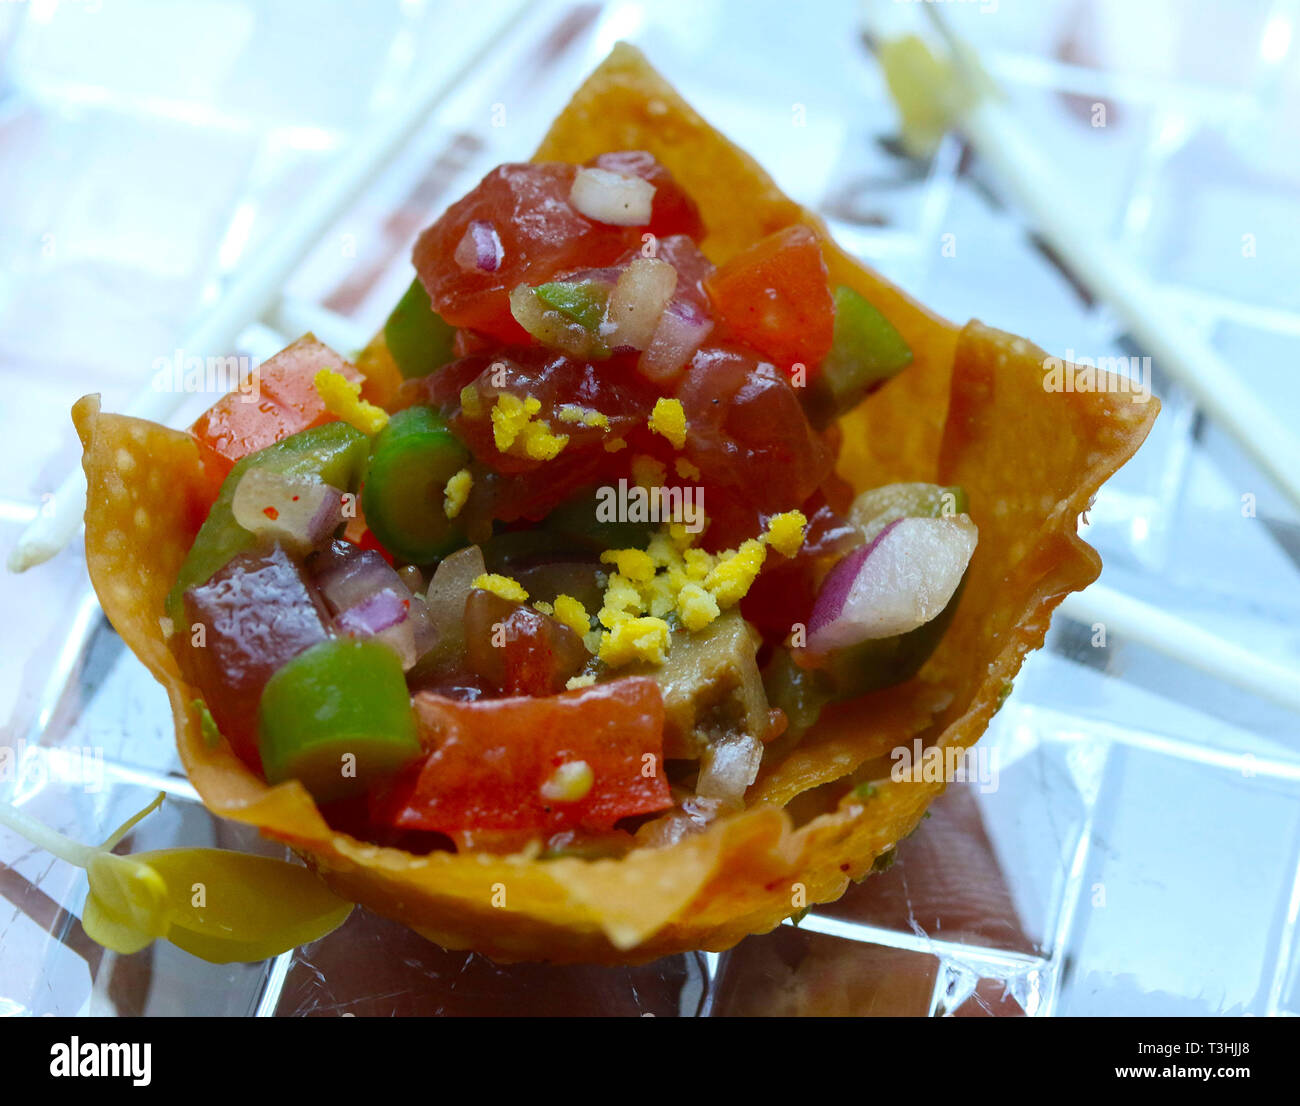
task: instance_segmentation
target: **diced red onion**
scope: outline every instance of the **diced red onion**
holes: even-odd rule
[[[761,763],[763,747],[759,740],[745,734],[729,734],[714,742],[704,756],[695,791],[699,797],[732,800],[741,800],[745,791],[755,780]]]
[[[409,594],[396,570],[375,550],[363,549],[345,541],[335,541],[311,559],[310,564],[316,583],[334,616],[356,605],[373,595],[386,589],[403,596]]]
[[[355,636],[371,636],[407,620],[409,600],[392,590],[386,589],[370,595],[357,604],[342,611],[335,617],[334,623],[340,633]]]
[[[595,221],[618,226],[641,226],[649,224],[656,187],[636,175],[625,175],[601,168],[583,168],[578,170],[569,195],[570,205],[581,214]]]
[[[668,847],[688,837],[704,832],[718,818],[741,808],[741,802],[691,795],[681,802],[680,808],[674,809],[642,825],[635,833],[635,839],[638,846],[646,848],[657,848]]]
[[[809,623],[807,646],[810,652],[821,653],[850,646],[871,639],[890,637],[909,632],[938,616],[955,593],[976,547],[979,532],[967,515],[950,518],[902,518],[887,525],[870,544],[848,554],[828,575],[817,598]]]
[[[388,589],[373,594],[363,601],[339,614],[334,621],[335,631],[344,636],[372,639],[383,642],[396,652],[405,670],[411,668],[418,659],[413,623],[409,617],[409,607],[414,601]]]
[[[611,347],[630,347],[637,350],[645,350],[654,337],[662,316],[676,288],[677,272],[670,264],[658,259],[638,257],[631,262],[619,278],[608,304],[602,335]]]
[[[469,271],[496,272],[504,257],[504,252],[498,233],[493,223],[480,220],[475,220],[470,223],[455,250],[453,255],[458,265],[463,269]]]
[[[639,360],[638,367],[642,374],[653,380],[661,380],[673,377],[690,359],[711,331],[713,323],[696,304],[689,300],[675,298],[666,307],[654,332],[652,339]]]
[[[247,470],[236,487],[232,501],[232,512],[237,523],[246,530],[282,544],[291,553],[300,556],[325,543],[342,522],[342,491],[314,479],[288,476],[255,466]]]
[[[374,637],[393,646],[407,670],[438,642],[438,633],[425,602],[410,591],[397,571],[374,550],[361,549],[347,542],[335,541],[308,562],[317,586],[334,618],[334,626],[339,633],[358,637]]]

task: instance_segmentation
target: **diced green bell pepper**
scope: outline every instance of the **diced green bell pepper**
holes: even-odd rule
[[[326,801],[360,793],[377,781],[394,773],[422,752],[400,659],[389,646],[373,640],[333,639],[309,648],[279,669],[267,683],[259,707],[259,746],[267,781],[273,784],[297,778],[317,800]]]
[[[407,378],[416,378],[428,375],[454,359],[453,344],[456,329],[442,319],[432,308],[429,296],[420,280],[416,278],[388,317],[384,329],[385,342],[402,375]]]
[[[538,299],[548,307],[558,311],[593,334],[597,333],[604,317],[610,293],[610,286],[596,281],[579,281],[575,282],[550,282],[537,286],[534,291]]]
[[[386,549],[398,557],[416,564],[428,564],[466,543],[461,526],[446,517],[443,494],[449,478],[469,463],[469,452],[438,413],[428,406],[414,406],[395,413],[372,443],[363,486],[362,503],[367,525]]]
[[[194,541],[166,602],[167,614],[177,629],[184,624],[184,592],[192,586],[205,583],[236,555],[253,547],[256,537],[236,522],[232,508],[235,490],[245,472],[252,467],[262,467],[287,476],[314,477],[334,487],[356,492],[369,445],[369,439],[347,423],[336,421],[300,432],[246,456],[236,463],[222,484],[217,497]]]
[[[816,429],[823,429],[855,406],[872,388],[905,368],[913,359],[912,351],[887,318],[867,300],[847,286],[838,286],[834,294],[835,313],[832,345],[819,370],[803,391],[802,397],[809,420]]]
[[[599,552],[608,549],[645,548],[655,529],[655,524],[650,522],[602,521],[597,517],[597,509],[600,502],[596,488],[578,493],[558,506],[547,515],[542,524],[545,531],[562,536],[581,547]]]

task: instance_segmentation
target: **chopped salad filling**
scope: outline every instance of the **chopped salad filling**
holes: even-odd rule
[[[912,359],[906,344],[881,312],[850,288],[831,285],[817,232],[801,224],[781,229],[715,267],[700,248],[708,233],[690,196],[649,153],[619,150],[585,164],[503,164],[420,235],[413,254],[417,277],[355,367],[308,335],[262,366],[262,402],[227,395],[190,428],[212,482],[212,504],[168,600],[172,647],[222,738],[255,773],[307,788],[333,825],[377,844],[593,856],[668,844],[741,807],[774,739],[788,750],[828,706],[913,677],[950,621],[977,538],[961,489],[911,483],[853,495],[833,474],[839,439],[835,421]],[[370,388],[367,367],[384,363],[401,387]]]

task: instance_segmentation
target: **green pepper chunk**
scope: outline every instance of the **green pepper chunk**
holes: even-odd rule
[[[838,286],[834,294],[835,310],[832,345],[819,370],[803,393],[804,406],[810,422],[816,429],[824,429],[855,406],[873,387],[896,374],[912,362],[913,354],[903,338],[884,315],[867,300],[847,286]]]
[[[285,664],[268,681],[259,706],[259,745],[267,781],[272,784],[297,778],[318,801],[328,801],[360,793],[377,781],[394,773],[422,752],[400,659],[390,647],[374,640],[334,639],[313,646]]]
[[[568,318],[594,334],[598,331],[604,317],[611,290],[609,286],[596,281],[550,282],[537,286],[534,290],[537,297],[547,306],[560,312]]]
[[[257,539],[235,521],[232,506],[235,490],[248,468],[259,467],[288,476],[315,477],[334,487],[355,492],[358,486],[370,439],[348,424],[340,421],[308,429],[241,458],[230,471],[180,570],[177,580],[166,601],[166,611],[174,626],[179,627],[185,623],[184,594],[188,588],[205,583],[235,556],[253,547]]]
[[[468,450],[430,406],[414,406],[395,413],[372,443],[362,493],[362,503],[367,525],[388,551],[411,563],[428,564],[466,543],[462,528],[445,516],[444,491],[449,478],[470,462]]]
[[[645,548],[656,528],[656,524],[648,522],[602,521],[598,515],[601,500],[597,489],[591,488],[578,493],[555,508],[547,515],[542,524],[545,531],[561,537],[577,547],[599,552],[608,549]]]
[[[416,378],[428,375],[454,359],[453,344],[456,329],[442,319],[432,308],[429,296],[420,280],[416,278],[394,308],[384,326],[384,336],[386,345],[403,376],[407,378]]]

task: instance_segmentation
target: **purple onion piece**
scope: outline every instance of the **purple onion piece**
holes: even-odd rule
[[[454,253],[455,260],[462,269],[489,272],[496,272],[504,256],[503,248],[495,226],[490,222],[475,219],[468,226]]]
[[[404,597],[410,594],[396,572],[377,551],[363,549],[344,541],[334,541],[312,559],[311,567],[317,585],[334,615],[353,607],[370,596],[386,589]]]
[[[371,595],[359,603],[343,611],[334,618],[334,625],[341,634],[360,637],[373,636],[407,619],[409,601],[394,591],[386,589]]]
[[[807,628],[807,633],[810,640],[820,631],[839,618],[864,563],[879,543],[902,519],[887,524],[870,544],[855,549],[842,558],[826,577],[818,594]]]

